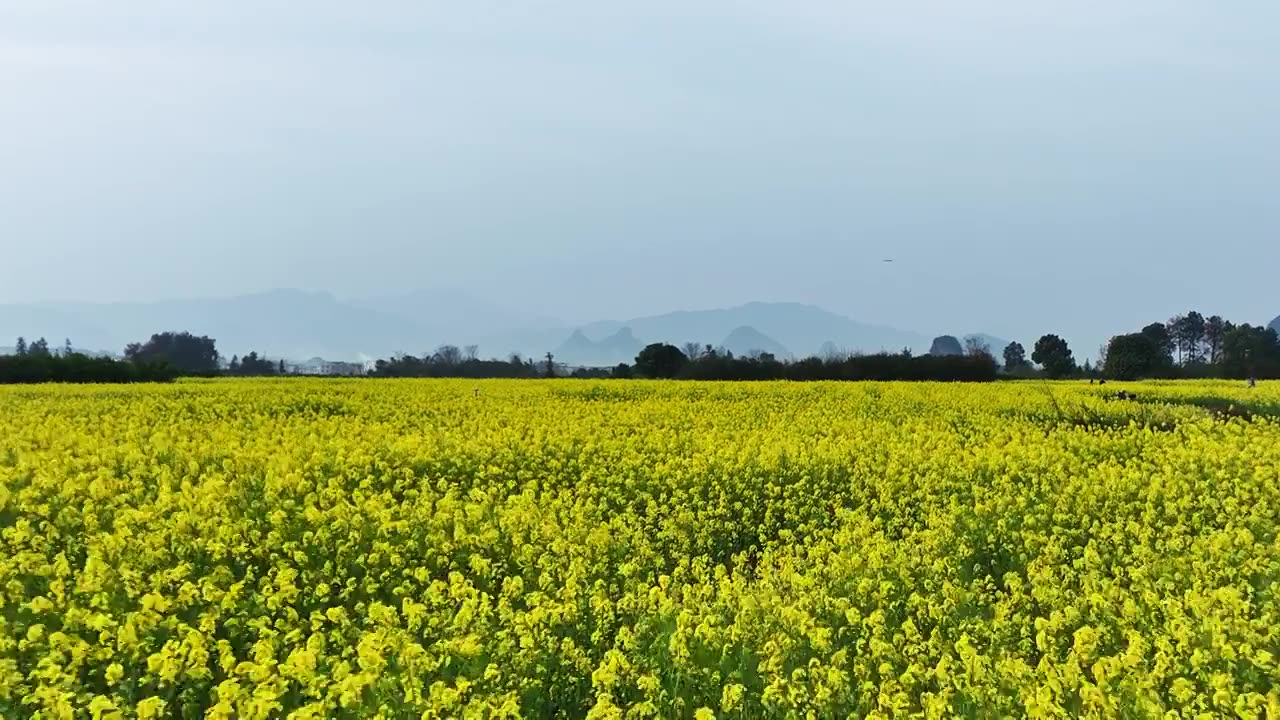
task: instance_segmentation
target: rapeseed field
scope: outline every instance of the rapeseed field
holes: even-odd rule
[[[1120,386],[1037,382],[970,385],[284,379],[182,382],[171,386],[0,387],[0,715],[10,718],[437,718],[1280,717],[1280,421],[1280,385],[1209,382],[1124,385],[1138,400],[1107,399]]]

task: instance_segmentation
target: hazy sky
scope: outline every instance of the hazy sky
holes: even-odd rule
[[[984,330],[1013,337],[1054,330],[1091,341],[1191,307],[1263,323],[1280,309],[1280,4],[1272,0],[1221,2],[1166,0],[895,0],[891,2],[618,2],[238,0],[0,0],[0,303],[55,299],[117,300],[220,295],[280,287],[333,290],[339,296],[455,286],[574,322],[759,300],[809,301],[861,319],[927,332]]]

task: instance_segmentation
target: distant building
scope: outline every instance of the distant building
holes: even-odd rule
[[[344,362],[330,362],[325,364],[325,375],[348,376],[352,376],[363,375],[366,370],[364,363]]]
[[[335,361],[328,361],[318,357],[314,357],[304,362],[293,365],[289,368],[292,374],[323,376],[356,376],[365,374],[366,368],[363,363]]]

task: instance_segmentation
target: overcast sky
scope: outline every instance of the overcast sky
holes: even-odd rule
[[[1091,341],[1193,307],[1241,321],[1267,321],[1280,310],[1280,3],[1270,0],[1218,2],[1171,0],[895,0],[891,2],[623,2],[236,0],[2,0],[0,9],[0,303],[56,299],[119,300],[221,295],[283,287],[330,290],[342,296],[453,286],[573,322],[761,300],[809,301],[859,319],[928,332],[983,330],[1013,338],[1054,330]]]

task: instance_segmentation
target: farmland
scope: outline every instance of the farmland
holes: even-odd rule
[[[504,381],[220,380],[168,386],[0,387],[0,710],[4,717],[820,718],[854,716],[1280,716],[1280,421],[1280,384],[1201,382],[1125,385],[1138,401],[1104,398],[1119,386],[1037,382],[979,385]]]

